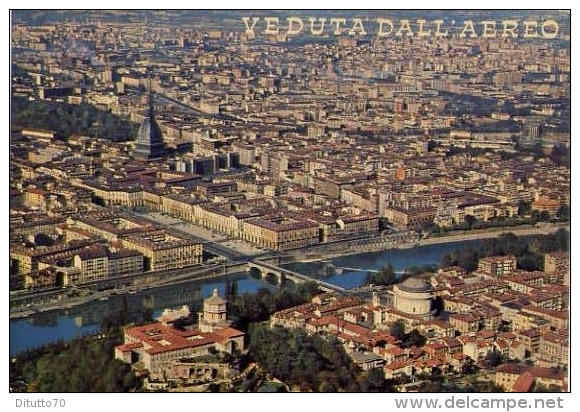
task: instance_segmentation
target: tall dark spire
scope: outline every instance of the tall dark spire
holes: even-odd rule
[[[151,88],[151,80],[149,80],[148,107],[147,115],[140,126],[136,141],[135,150],[133,154],[136,159],[146,160],[163,157],[166,152],[161,130],[159,126],[155,120],[153,98],[153,94]]]

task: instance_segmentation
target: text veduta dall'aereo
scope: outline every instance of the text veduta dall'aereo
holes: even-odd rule
[[[375,35],[379,37],[386,37],[390,36],[399,37],[447,37],[456,36],[460,38],[537,38],[552,39],[557,38],[560,31],[558,22],[551,19],[542,21],[532,20],[484,20],[480,21],[466,20],[459,22],[452,21],[419,19],[413,20],[405,19],[395,20],[386,18],[366,19],[359,18],[291,17],[282,18],[278,17],[246,17],[242,18],[246,34],[251,35],[259,34],[296,36],[301,34],[317,36],[333,34],[358,36]]]

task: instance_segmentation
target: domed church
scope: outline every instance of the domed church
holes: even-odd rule
[[[416,277],[412,277],[407,279],[403,282],[394,286],[393,289],[394,300],[393,304],[395,309],[408,314],[417,315],[427,315],[431,312],[432,300],[433,298],[431,285],[426,280]]]
[[[211,296],[203,301],[203,312],[199,313],[199,329],[203,332],[211,332],[216,329],[229,327],[231,323],[227,318],[227,300],[219,296],[217,288],[214,288]]]

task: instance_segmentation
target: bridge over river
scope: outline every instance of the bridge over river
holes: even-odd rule
[[[282,268],[266,261],[259,259],[249,260],[240,259],[234,260],[209,263],[166,271],[139,273],[97,281],[81,285],[64,288],[58,287],[41,290],[12,292],[10,298],[10,319],[25,317],[33,313],[76,306],[98,299],[106,299],[112,295],[131,293],[144,288],[149,289],[196,280],[214,280],[242,271],[257,270],[262,278],[274,275],[280,285],[285,278],[300,283],[311,281],[316,283],[322,291],[343,294],[349,294],[349,290],[306,275]],[[84,291],[82,295],[72,297],[67,295],[72,289]],[[278,259],[274,258],[276,264]],[[30,309],[34,305],[34,310]]]
[[[298,283],[312,281],[317,283],[320,289],[326,292],[332,292],[344,294],[349,293],[349,291],[342,287],[328,283],[322,280],[318,279],[283,268],[274,265],[258,259],[247,262],[247,271],[254,269],[258,270],[263,278],[267,277],[268,275],[272,275],[276,277],[281,284],[284,279],[289,279]]]

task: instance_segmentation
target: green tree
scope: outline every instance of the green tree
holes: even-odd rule
[[[518,267],[524,270],[529,271],[543,270],[543,258],[541,254],[527,253],[517,258]]]
[[[440,267],[444,268],[456,265],[457,263],[456,259],[453,258],[452,254],[448,253],[444,253],[442,256]]]
[[[443,383],[439,380],[435,381],[431,381],[422,383],[419,388],[419,392],[436,393],[440,393],[444,392],[444,390]]]
[[[243,331],[247,331],[251,322],[261,322],[266,320],[276,311],[281,310],[307,302],[311,300],[313,296],[319,293],[317,282],[306,282],[301,284],[294,284],[286,285],[274,291],[264,288],[259,289],[255,294],[245,293],[241,295],[234,296],[229,304],[230,315],[235,327]]]
[[[260,324],[252,324],[249,331],[249,356],[271,375],[290,385],[296,385],[305,391],[314,391],[323,390],[327,391],[338,390],[343,391],[348,389],[357,390],[353,386],[353,382],[357,382],[358,368],[344,351],[342,344],[337,339],[325,339],[317,335],[311,336],[301,329],[288,330],[281,327],[270,328],[266,325]]]
[[[97,339],[93,336],[77,338],[69,342],[58,342],[32,351],[28,351],[16,356],[15,361],[11,363],[11,373],[20,376],[26,381],[33,383],[28,387],[28,391],[51,392],[123,392],[133,390],[141,386],[140,379],[134,376],[130,366],[114,359],[114,346],[121,342],[120,332],[102,339]]]
[[[544,153],[543,146],[541,142],[536,142],[538,143],[535,143],[532,149],[532,153],[534,158],[534,160],[538,160],[544,157]]]
[[[477,263],[479,258],[479,254],[474,249],[469,247],[470,248],[465,248],[460,251],[457,258],[457,264],[469,272],[474,271],[477,267]]]
[[[359,379],[359,385],[362,392],[394,392],[394,388],[388,384],[383,371],[381,368],[373,368],[368,370],[361,375]]]
[[[34,243],[39,246],[50,246],[54,245],[54,240],[48,235],[44,233],[38,233],[34,238]]]
[[[561,220],[568,221],[570,220],[570,208],[568,205],[564,204],[559,209],[557,213],[557,217]]]
[[[372,272],[368,272],[365,279],[365,284],[382,285],[391,285],[397,283],[397,277],[394,271],[393,265],[389,262],[385,267],[381,268],[378,272],[374,273]]]
[[[431,152],[435,150],[439,145],[439,143],[437,141],[433,140],[429,140],[428,143],[428,151]]]
[[[470,388],[472,392],[484,393],[498,393],[505,392],[503,386],[495,384],[494,382],[488,382],[490,381],[483,382],[477,381],[470,385]]]
[[[437,271],[437,267],[433,265],[422,265],[418,266],[414,265],[405,269],[405,276],[406,274],[409,278],[410,277],[423,274],[427,272],[433,273]]]
[[[474,216],[470,215],[466,215],[464,219],[465,221],[465,225],[466,229],[472,229],[474,225],[477,220]]]
[[[323,380],[318,389],[318,392],[324,392],[328,393],[329,392],[331,393],[338,392],[338,388],[332,383],[326,380]]]
[[[555,250],[553,251],[557,250],[568,251],[570,248],[570,232],[567,230],[562,228],[558,230],[555,234],[554,239],[555,237]]]
[[[490,350],[487,354],[484,361],[486,366],[491,368],[500,365],[503,361],[503,355],[495,348],[492,349],[494,350]]]
[[[558,143],[553,146],[550,153],[550,158],[556,166],[570,166],[570,162],[571,160],[569,151],[567,147],[562,143]]]
[[[76,134],[102,138],[116,141],[133,140],[137,134],[138,125],[127,120],[87,104],[75,105],[53,101],[31,101],[22,97],[13,97],[11,101],[12,105],[11,118],[12,126],[19,127],[36,128],[54,130],[58,139],[67,140],[71,135]]]
[[[435,311],[436,315],[440,314],[445,308],[444,307],[444,302],[441,296],[436,296],[433,300],[433,310]]]
[[[466,375],[473,374],[479,369],[477,365],[475,363],[471,358],[468,358],[467,360],[462,367],[462,368],[461,372]]]
[[[398,340],[402,341],[404,339],[405,335],[405,323],[402,319],[397,319],[392,325],[389,331],[390,334]]]
[[[436,366],[431,369],[430,377],[432,380],[436,380],[441,378],[442,376],[442,370],[438,367]]]
[[[421,346],[425,345],[426,341],[426,338],[416,329],[412,329],[409,333],[405,334],[405,335],[403,339],[402,347],[407,348],[413,346],[421,347]]]

